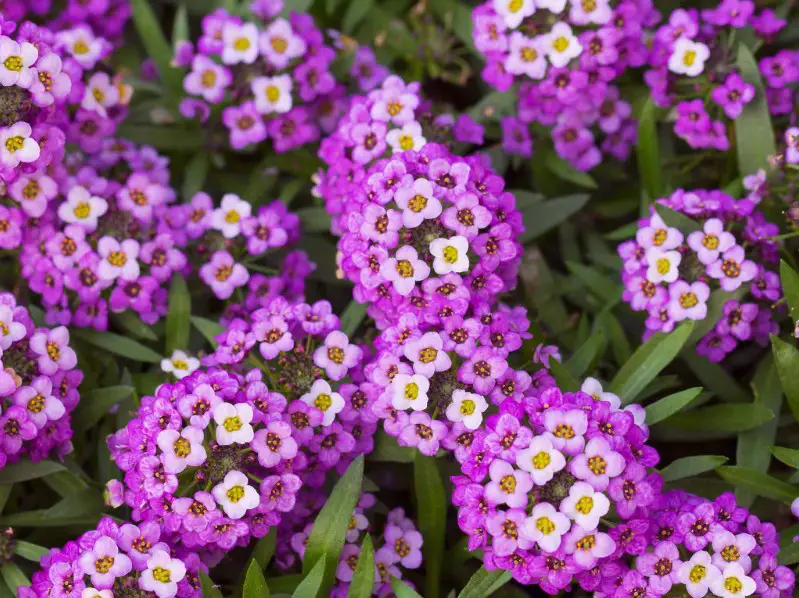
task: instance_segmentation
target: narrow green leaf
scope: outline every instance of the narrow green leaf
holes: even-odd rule
[[[608,336],[612,352],[616,363],[621,366],[628,361],[632,353],[630,343],[620,322],[610,311],[600,314],[598,319]]]
[[[40,561],[41,557],[49,553],[50,549],[22,540],[16,540],[13,544],[15,554],[27,560],[38,563]]]
[[[349,0],[342,22],[342,29],[344,33],[352,34],[358,26],[369,13],[376,0]]]
[[[11,561],[4,563],[0,569],[0,573],[8,586],[11,590],[16,592],[20,586],[30,586],[31,582],[17,564]]]
[[[773,334],[771,338],[772,344],[772,349],[776,366],[777,373],[787,400],[788,405],[796,420],[799,421],[799,351],[793,345],[786,342]]]
[[[292,595],[295,598],[311,598],[315,596],[319,596],[325,577],[326,562],[324,558],[319,558],[314,566],[301,582],[296,588]],[[336,554],[335,561],[338,559],[338,551]]]
[[[66,468],[58,462],[46,460],[35,462],[24,460],[8,465],[0,471],[0,484],[10,484],[27,481],[44,477],[58,472],[65,471]]]
[[[743,111],[739,117],[735,119],[736,146],[737,150],[739,171],[742,176],[756,173],[760,169],[769,171],[769,157],[776,154],[776,149],[772,124],[764,89],[757,62],[750,49],[741,42],[738,46],[736,63],[741,76],[746,82],[754,86],[756,90],[756,94],[753,100],[745,105]]]
[[[780,277],[783,290],[789,310],[792,322],[799,320],[799,274],[789,265],[785,261],[781,261],[780,266]]]
[[[547,153],[545,160],[545,166],[560,179],[581,187],[594,190],[598,188],[596,181],[586,172],[581,171],[576,168],[569,162],[557,155],[553,150]]]
[[[186,350],[188,347],[191,324],[191,299],[186,282],[182,275],[176,273],[173,277],[169,295],[169,309],[166,320],[166,347],[167,355],[171,355],[176,350]]]
[[[662,166],[660,158],[659,139],[657,125],[657,114],[658,110],[650,96],[641,113],[638,125],[638,134],[636,146],[636,153],[638,169],[643,187],[646,191],[649,198],[655,200],[664,196],[661,172]]]
[[[692,402],[703,390],[701,387],[695,387],[678,392],[668,396],[656,402],[646,406],[646,421],[647,425],[651,426],[664,420],[677,413]]]
[[[566,265],[576,278],[598,297],[609,304],[614,304],[620,300],[622,291],[621,286],[605,274],[592,267],[567,261]]]
[[[550,372],[562,390],[570,392],[576,392],[581,387],[579,380],[570,371],[567,366],[553,359],[550,359],[549,364],[549,368]]]
[[[114,406],[133,395],[135,389],[131,386],[120,385],[110,387],[95,389],[84,395],[72,418],[74,433],[78,434],[89,430]]]
[[[204,151],[199,151],[188,162],[184,171],[183,183],[181,193],[182,197],[185,202],[189,202],[194,196],[194,195],[202,190],[210,168],[210,162],[208,153]]]
[[[441,570],[444,551],[447,503],[445,490],[435,458],[425,456],[417,451],[414,463],[414,482],[419,528],[424,540],[423,552],[426,571],[425,582],[425,598],[438,598],[441,578]]]
[[[655,210],[667,226],[678,228],[684,235],[688,235],[689,233],[702,230],[702,226],[695,220],[660,203],[654,203]]]
[[[624,404],[630,404],[637,396],[659,373],[673,361],[692,332],[694,323],[690,321],[685,321],[668,334],[657,333],[639,348],[621,368],[612,382],[610,391],[619,396]]]
[[[789,503],[799,495],[799,487],[790,484],[777,479],[767,474],[748,468],[736,466],[723,466],[716,470],[720,477],[734,486],[751,491],[760,496],[782,502]]]
[[[306,13],[310,9],[314,2],[314,0],[285,0],[283,10],[281,14],[286,17],[290,15],[292,12],[301,13]]]
[[[579,378],[585,375],[598,358],[605,350],[607,343],[606,335],[602,328],[597,328],[593,334],[575,351],[571,358],[566,362],[565,366],[575,378]]]
[[[413,463],[417,451],[413,447],[402,447],[398,445],[396,438],[387,434],[382,430],[378,430],[375,436],[375,447],[372,453],[369,455],[370,461],[379,461],[401,463]]]
[[[588,201],[590,196],[586,194],[576,194],[536,203],[523,211],[523,216],[525,231],[520,237],[520,243],[526,244],[536,239],[579,211]]]
[[[54,517],[50,514],[48,509],[39,509],[35,510],[5,516],[0,519],[0,525],[15,527],[46,528],[55,528],[69,526],[78,526],[87,527],[94,526],[100,518],[100,513],[89,517],[85,515],[73,517]]]
[[[73,471],[65,470],[45,476],[42,480],[63,498],[85,490],[89,488],[87,483]],[[73,419],[73,429],[74,427],[74,417]]]
[[[202,594],[203,598],[223,598],[222,593],[207,574],[201,570],[199,573]]]
[[[150,4],[147,0],[131,0],[131,5],[133,21],[135,27],[149,56],[153,59],[158,69],[160,78],[171,91],[179,93],[182,88],[182,71],[172,66],[172,48],[168,42],[161,28],[159,20],[154,13]]]
[[[774,413],[764,406],[753,403],[733,403],[729,404],[719,404],[673,415],[668,419],[668,425],[685,430],[694,431],[731,432],[735,433],[753,429],[774,418]]]
[[[224,330],[218,323],[208,319],[197,316],[192,316],[190,319],[192,323],[203,336],[210,343],[212,347],[216,348],[217,344],[215,338],[224,332]]]
[[[146,341],[154,342],[158,340],[158,336],[155,334],[150,326],[144,323],[136,313],[130,310],[117,314],[113,314],[112,318],[114,322],[135,336]]]
[[[148,144],[160,150],[190,153],[196,152],[198,148],[203,148],[205,139],[202,130],[191,129],[184,126],[172,125],[147,125],[128,123],[123,123],[118,129],[118,136],[139,144]]]
[[[242,594],[243,598],[270,598],[270,593],[263,572],[259,564],[253,560],[250,565],[247,571]]]
[[[400,579],[392,577],[391,582],[392,589],[397,598],[423,598],[421,595]]]
[[[298,210],[297,213],[301,221],[304,231],[309,232],[321,232],[325,233],[330,231],[331,225],[331,219],[330,215],[324,207],[311,207]]]
[[[154,363],[160,363],[163,357],[151,349],[129,338],[123,336],[108,332],[91,331],[83,329],[76,329],[71,331],[72,335],[94,346],[119,356],[127,358],[137,362]]]
[[[261,569],[265,569],[270,562],[275,552],[276,546],[277,528],[273,527],[267,535],[260,539],[253,550],[251,558],[256,562],[257,562]]]
[[[185,4],[180,4],[176,12],[173,25],[172,40],[173,54],[177,49],[178,42],[185,41],[190,39],[188,12]]]
[[[438,19],[451,29],[458,39],[470,49],[474,53],[476,51],[474,47],[472,30],[473,26],[470,7],[459,0],[429,0],[429,7]]]
[[[323,588],[327,591],[333,582],[340,552],[344,544],[349,522],[360,495],[363,477],[364,459],[362,455],[356,458],[336,484],[324,506],[316,518],[308,540],[303,560],[303,572],[308,576],[319,560],[327,562],[322,569],[324,573]]]
[[[351,338],[358,328],[366,317],[367,304],[360,303],[353,299],[349,304],[341,316],[341,331]]]
[[[799,470],[799,450],[783,447],[773,446],[771,448],[771,452],[777,459],[795,469]]]
[[[474,573],[458,596],[458,598],[482,598],[487,597],[511,580],[511,573],[500,569],[496,569],[489,572],[483,566],[478,571]]]
[[[694,348],[686,348],[682,355],[682,360],[700,381],[707,390],[711,391],[723,401],[728,402],[749,402],[751,398],[750,393],[739,384],[721,367],[717,364],[710,362],[704,357],[698,355]]]
[[[691,477],[713,470],[727,462],[728,458],[723,456],[707,455],[701,455],[687,457],[675,460],[663,469],[661,473],[665,482],[671,482]]]
[[[794,542],[779,551],[778,558],[781,565],[791,565],[799,563],[799,542]]]
[[[350,582],[350,586],[347,594],[347,598],[371,598],[374,585],[375,566],[374,563],[374,550],[371,535],[367,533],[362,543],[358,560],[353,576]]]

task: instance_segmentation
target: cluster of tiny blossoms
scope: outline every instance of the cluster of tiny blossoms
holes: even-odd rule
[[[785,25],[785,21],[777,18],[771,8],[756,12],[755,3],[750,0],[723,0],[711,9],[676,9],[654,33],[648,71],[644,74],[653,100],[659,106],[672,107],[676,110],[675,133],[693,148],[710,148],[725,151],[731,147],[727,132],[728,121],[738,119],[746,105],[754,99],[756,88],[741,76],[736,67],[736,47],[733,42],[736,31],[751,28],[760,37],[766,40],[775,36]],[[771,110],[778,114],[790,113],[792,103],[790,85],[799,81],[795,52],[784,51],[760,60],[760,67],[766,80]]]
[[[94,529],[84,533],[75,541],[70,541],[62,548],[53,549],[40,560],[42,568],[32,576],[32,586],[18,588],[19,598],[39,598],[43,596],[107,598],[130,595],[135,596],[143,595],[161,598],[201,596],[199,571],[204,568],[195,554],[186,551],[178,558],[162,540],[165,531],[154,522],[147,522],[138,526],[128,523],[120,525],[109,518],[103,518]]]
[[[338,53],[327,42],[310,15],[292,13],[289,19],[276,16],[282,3],[273,3],[272,9],[260,12],[261,22],[246,22],[220,8],[202,19],[202,36],[194,44],[185,41],[178,46],[175,63],[190,68],[182,84],[188,96],[181,103],[181,113],[188,118],[198,117],[205,122],[213,114],[220,114],[229,145],[236,150],[271,139],[273,150],[282,153],[317,140],[321,134],[331,132],[348,104],[346,86],[337,81],[331,70]],[[357,83],[371,86],[375,83],[367,73],[385,73],[376,64],[372,52],[358,52],[353,68]]]
[[[659,14],[647,0],[487,0],[473,11],[475,47],[485,55],[487,63],[483,73],[484,80],[501,91],[508,91],[516,81],[520,81],[518,117],[506,117],[503,121],[504,146],[508,151],[530,157],[533,145],[526,127],[532,122],[552,128],[552,140],[557,153],[580,170],[589,170],[600,163],[603,153],[625,160],[636,138],[636,125],[631,116],[631,105],[621,98],[620,88],[613,82],[629,68],[644,65],[649,53],[644,33],[659,20]],[[604,135],[601,145],[595,138]]]
[[[722,317],[716,325],[698,344],[697,351],[715,362],[720,361],[741,343],[752,340],[765,345],[777,327],[774,317],[774,305],[782,296],[780,280],[775,270],[779,260],[779,246],[772,238],[779,232],[778,226],[767,222],[761,211],[754,209],[759,197],[758,182],[749,179],[746,185],[754,189],[746,199],[736,199],[718,190],[679,190],[658,203],[693,219],[697,222],[693,232],[668,226],[657,213],[641,221],[635,239],[622,243],[618,250],[623,260],[622,279],[625,286],[624,298],[634,310],[648,312],[645,337],[659,331],[670,332],[679,321],[706,319],[711,291],[717,288],[736,295],[725,302]]]
[[[391,578],[402,579],[402,570],[418,568],[422,562],[422,552],[423,538],[412,519],[406,517],[403,508],[394,508],[387,513],[381,534],[375,533],[373,521],[374,515],[368,511],[373,510],[377,502],[374,495],[363,492],[352,515],[336,571],[336,582],[330,593],[330,598],[346,598],[358,561],[364,538],[367,533],[371,534],[374,551],[375,584],[371,595],[382,596],[391,594]],[[311,512],[311,518],[306,518],[307,523],[302,530],[292,534],[288,544],[288,549],[294,552],[299,559],[303,558],[307,540],[313,526],[312,517],[316,515]],[[287,550],[284,545],[279,550]]]
[[[624,523],[614,527],[607,520],[613,512],[625,522],[646,513],[659,494],[662,486],[661,476],[647,471],[660,460],[655,450],[646,445],[648,434],[642,407],[619,409],[619,397],[605,392],[595,379],[587,379],[579,393],[563,393],[555,386],[516,401],[506,400],[473,436],[468,445],[455,450],[463,474],[454,478],[453,502],[458,508],[458,524],[468,536],[470,550],[483,549],[486,569],[508,569],[520,583],[538,585],[551,595],[566,589],[574,580],[584,588],[603,563],[626,553],[630,542]]]
[[[76,369],[77,359],[75,352],[69,345],[69,331],[63,326],[52,329],[35,327],[27,309],[18,305],[12,293],[1,293],[0,298],[0,404],[0,468],[24,455],[36,461],[51,456],[62,457],[71,451],[71,430],[69,413],[76,407],[79,400],[78,389],[83,377],[82,371]]]

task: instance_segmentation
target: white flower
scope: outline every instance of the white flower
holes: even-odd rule
[[[715,580],[710,586],[712,592],[722,598],[743,598],[753,594],[756,589],[756,584],[754,580],[747,575],[742,567],[739,563],[730,563],[723,570],[720,577]]]
[[[703,43],[680,37],[676,42],[668,63],[669,70],[675,73],[694,77],[702,73],[704,69],[704,64],[710,54],[708,46]]]
[[[472,430],[476,430],[482,422],[482,414],[487,410],[488,405],[484,397],[478,394],[467,392],[461,389],[458,389],[453,392],[452,401],[446,410],[446,415],[449,420],[453,422],[462,422],[467,429]]]
[[[24,324],[14,320],[14,312],[8,305],[0,305],[0,355],[14,343],[25,337],[26,331]]]
[[[331,425],[337,415],[344,407],[345,403],[343,398],[339,393],[333,392],[328,382],[320,379],[314,382],[309,392],[302,396],[300,400],[310,406],[316,407],[322,411],[324,416],[322,423],[325,426]]]
[[[468,251],[469,243],[465,237],[458,235],[448,239],[444,238],[436,239],[430,242],[429,249],[434,258],[433,268],[436,273],[442,275],[452,272],[461,273],[466,271],[469,267]]]
[[[15,85],[27,89],[33,84],[36,78],[36,73],[32,66],[36,61],[39,55],[38,50],[33,44],[26,42],[19,44],[6,36],[0,36],[0,84],[6,87]]]
[[[539,486],[543,486],[553,478],[554,474],[564,468],[566,463],[565,457],[554,447],[549,439],[543,436],[539,436],[534,438],[530,445],[525,449],[517,454],[516,463],[519,468],[530,473],[534,483]]]
[[[655,283],[659,283],[663,282],[670,283],[675,281],[678,277],[679,273],[678,268],[681,262],[682,256],[677,250],[664,251],[654,248],[649,248],[646,253],[646,258],[648,265],[646,276],[649,281]]]
[[[577,38],[573,33],[571,27],[562,21],[555,24],[547,38],[547,42],[546,46],[550,62],[556,67],[564,67],[573,59],[579,56],[583,49]]]
[[[225,194],[222,199],[220,207],[214,210],[212,214],[211,224],[212,228],[221,232],[226,239],[230,239],[235,237],[241,232],[241,224],[243,220],[251,215],[251,205],[234,194]]]
[[[177,379],[181,379],[191,374],[199,368],[200,362],[197,358],[191,357],[183,351],[175,350],[170,358],[161,360],[161,365],[162,371],[173,374]]]
[[[67,196],[67,200],[58,208],[58,215],[61,220],[69,224],[78,224],[85,228],[89,233],[96,229],[98,222],[98,218],[105,214],[109,206],[104,198],[91,195],[87,189],[81,186],[76,186],[71,188]]]
[[[536,8],[541,9],[545,9],[553,13],[558,14],[562,12],[565,8],[567,0],[536,0]]]
[[[15,168],[21,163],[29,163],[34,162],[39,158],[41,151],[39,144],[31,137],[32,129],[28,122],[20,121],[11,126],[0,129],[0,163],[10,168]]]
[[[228,22],[223,26],[222,33],[222,40],[223,44],[222,59],[223,63],[229,65],[241,63],[252,64],[257,58],[259,53],[258,44],[258,27],[253,23],[240,24],[233,22]]]
[[[154,547],[151,557],[147,561],[147,568],[141,575],[139,582],[140,587],[145,591],[154,592],[160,598],[170,598],[177,594],[177,584],[186,576],[186,568],[183,562],[177,559],[172,559],[167,551]]]
[[[268,114],[274,112],[279,114],[287,112],[292,108],[292,98],[291,94],[292,86],[292,80],[290,75],[279,75],[274,77],[257,77],[252,80],[251,85],[252,92],[255,98],[255,106],[257,111],[262,114]]]
[[[601,518],[609,511],[610,503],[607,497],[602,492],[596,492],[590,484],[585,482],[577,482],[570,488],[568,496],[561,501],[560,510],[585,530],[591,531],[597,528]]]
[[[592,24],[602,25],[609,22],[613,13],[612,9],[608,0],[572,0],[569,17],[569,21],[573,24],[582,26]]]
[[[81,107],[86,110],[96,112],[104,118],[107,118],[107,109],[115,106],[119,103],[120,97],[119,89],[112,83],[108,74],[104,73],[95,73],[88,81],[81,104]]]
[[[430,384],[428,378],[423,375],[419,374],[408,375],[404,374],[396,374],[392,382],[392,405],[395,409],[402,410],[407,410],[409,407],[415,411],[423,411],[428,405],[428,397],[427,393]]]
[[[257,507],[260,502],[259,493],[249,485],[247,476],[239,471],[229,471],[223,481],[212,489],[212,494],[214,498],[224,511],[226,515],[232,519],[239,519],[243,517],[247,510]]]
[[[196,467],[204,463],[207,455],[203,443],[204,434],[200,428],[188,426],[179,431],[174,429],[166,429],[159,432],[156,440],[158,447],[162,450],[161,460],[167,473],[177,474],[182,472],[189,466]]]
[[[719,569],[712,564],[711,557],[707,551],[701,551],[694,554],[689,561],[683,562],[677,571],[677,580],[686,586],[687,592],[694,598],[700,598],[706,595],[710,586],[714,584],[721,576]]]
[[[509,53],[504,62],[505,69],[511,74],[522,75],[538,80],[544,78],[547,72],[548,65],[546,60],[548,36],[540,36],[533,38],[528,37],[520,32],[513,32],[509,39]]]
[[[533,15],[536,9],[535,4],[533,0],[494,0],[493,4],[495,12],[504,18],[507,27],[512,29],[518,27],[524,18]]]
[[[217,441],[220,445],[225,446],[235,443],[242,444],[246,444],[252,441],[254,436],[254,432],[250,423],[253,417],[252,407],[247,404],[234,404],[223,402],[216,405],[214,409],[213,416],[217,425],[216,432],[216,437]]]
[[[386,142],[391,146],[392,151],[396,153],[409,150],[418,150],[426,144],[426,139],[422,134],[421,126],[417,121],[412,121],[404,124],[401,128],[391,129],[386,135]]]
[[[294,59],[304,55],[307,48],[305,41],[298,35],[294,33],[290,24],[286,19],[278,18],[273,21],[260,36],[259,42],[261,54],[265,57],[267,62],[278,69],[284,69]]]
[[[98,241],[97,250],[101,258],[98,268],[98,274],[101,280],[112,281],[118,278],[130,281],[139,277],[140,267],[137,260],[140,248],[139,244],[133,239],[126,239],[120,243],[114,238],[109,236],[104,236]]]
[[[548,503],[539,503],[534,507],[530,516],[521,525],[521,535],[530,542],[536,542],[544,553],[549,553],[556,551],[560,545],[562,537],[569,529],[571,524],[568,518],[556,510],[554,506]]]
[[[99,590],[92,588],[85,588],[81,594],[81,598],[113,598],[113,595],[112,591],[107,589],[103,590]]]
[[[608,392],[604,392],[601,383],[595,378],[590,377],[586,378],[580,390],[584,393],[592,397],[596,401],[604,401],[609,402],[613,410],[619,409],[621,404],[620,398],[616,395]]]

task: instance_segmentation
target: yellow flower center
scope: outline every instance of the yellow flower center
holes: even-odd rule
[[[405,386],[404,393],[406,400],[412,401],[417,399],[419,394],[419,386],[415,383],[411,382]]]
[[[285,52],[288,46],[288,42],[284,37],[280,36],[275,36],[270,39],[270,44],[274,51],[281,54]]]
[[[508,494],[512,494],[516,491],[517,481],[513,475],[508,475],[503,477],[500,481],[499,485],[502,492]]]
[[[4,65],[7,70],[18,72],[21,71],[23,64],[22,58],[18,56],[10,56],[4,61]]]
[[[568,48],[569,44],[569,40],[564,36],[559,36],[552,42],[552,46],[555,51],[560,52],[564,52]]]
[[[124,266],[127,262],[127,257],[125,253],[121,251],[114,251],[109,254],[107,259],[109,263],[116,267],[120,267]]]
[[[202,73],[200,78],[202,86],[206,88],[212,88],[216,85],[217,76],[216,72],[212,70],[207,70]]]
[[[159,582],[165,584],[170,583],[171,579],[171,572],[164,568],[160,567],[156,567],[152,573],[154,579]]]
[[[670,261],[666,258],[659,258],[656,262],[656,268],[658,273],[662,275],[666,274],[670,271],[671,267]]]
[[[226,223],[231,224],[237,224],[240,220],[240,216],[237,211],[233,210],[229,210],[225,215],[224,219]]]
[[[79,202],[73,210],[73,214],[79,219],[83,219],[87,218],[90,214],[90,207],[89,203],[85,202]]]
[[[460,413],[467,416],[471,415],[475,412],[476,406],[474,401],[470,399],[466,399],[461,403],[460,408]]]
[[[397,271],[402,278],[412,277],[414,272],[413,267],[409,260],[398,260],[396,267]]]
[[[244,426],[241,420],[238,416],[234,416],[225,419],[223,426],[227,432],[234,432],[239,430]]]
[[[724,584],[724,588],[729,592],[736,594],[741,592],[743,588],[743,584],[738,578],[734,577],[730,577],[725,580]]]
[[[235,50],[242,52],[248,50],[251,46],[250,40],[245,37],[241,37],[236,39],[233,45]]]
[[[542,534],[547,535],[551,534],[555,530],[555,526],[553,522],[547,517],[541,517],[536,520],[536,527]]]
[[[230,488],[226,493],[227,498],[232,502],[235,503],[239,502],[244,496],[245,492],[243,487],[241,485],[237,485]]]
[[[24,138],[21,136],[15,136],[7,139],[6,142],[6,148],[9,152],[13,153],[23,148],[24,142]]]
[[[175,455],[181,458],[185,458],[190,454],[191,450],[191,446],[189,441],[183,437],[179,437],[175,442],[173,448]]]
[[[532,461],[534,468],[538,470],[542,470],[546,468],[551,462],[551,458],[548,452],[542,451],[535,455]]]
[[[332,405],[332,400],[329,394],[319,394],[314,401],[314,405],[323,412],[329,409]]]
[[[697,56],[696,52],[692,50],[689,50],[684,53],[683,57],[683,61],[684,65],[689,67],[693,65],[695,61]]]
[[[689,578],[692,583],[699,583],[705,578],[706,574],[706,567],[699,565],[694,565],[691,570],[689,574]]]
[[[580,513],[585,515],[591,512],[594,505],[594,501],[592,497],[588,496],[582,496],[577,502],[575,506],[576,510]]]
[[[269,102],[275,103],[280,97],[280,89],[275,85],[268,85],[265,90],[265,94]]]
[[[89,52],[89,47],[87,43],[83,40],[78,40],[73,46],[73,53],[76,54],[81,55],[85,54]]]
[[[446,246],[443,251],[443,257],[444,261],[450,264],[454,264],[458,259],[459,256],[458,251],[454,246]]]

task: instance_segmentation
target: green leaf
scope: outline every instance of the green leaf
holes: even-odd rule
[[[0,484],[10,484],[37,479],[59,472],[65,471],[66,468],[58,462],[46,460],[35,462],[24,460],[8,465],[0,471]]]
[[[550,359],[549,364],[549,368],[550,372],[555,379],[559,387],[564,391],[573,392],[577,391],[581,387],[579,380],[570,371],[567,366],[554,359]]]
[[[566,368],[575,378],[579,378],[585,375],[603,352],[604,352],[607,345],[607,341],[605,333],[602,328],[597,328],[594,332],[579,348],[565,364]]]
[[[474,573],[458,596],[458,598],[482,598],[487,597],[511,580],[511,573],[500,569],[496,569],[489,572],[483,566],[478,571]]]
[[[78,434],[90,430],[113,406],[118,404],[128,397],[132,396],[135,390],[132,386],[121,385],[91,390],[86,396],[85,392],[72,418],[74,432]]]
[[[327,590],[333,582],[340,552],[344,544],[349,522],[360,495],[363,477],[364,459],[362,455],[354,460],[345,473],[336,484],[325,504],[316,518],[308,539],[303,561],[303,573],[308,576],[319,560],[327,562],[323,565],[324,579],[323,589]]]
[[[673,361],[690,335],[695,324],[691,321],[682,323],[669,334],[658,333],[638,348],[630,358],[621,368],[612,382],[610,392],[618,395],[624,404],[630,404],[646,386],[666,367]]]
[[[576,194],[536,203],[523,211],[523,219],[525,230],[520,237],[520,242],[525,245],[541,236],[582,209],[591,197],[587,194]]]
[[[139,144],[149,144],[160,150],[180,152],[193,153],[204,146],[205,139],[202,130],[189,129],[183,126],[173,125],[152,125],[134,124],[129,122],[119,126],[117,136]]]
[[[8,586],[11,590],[16,592],[20,586],[30,586],[31,582],[23,572],[18,565],[13,562],[6,562],[0,569],[0,573]]]
[[[315,0],[285,0],[283,10],[281,14],[285,17],[289,16],[292,12],[301,13],[306,13],[311,7],[314,1]]]
[[[370,12],[376,0],[349,0],[347,4],[347,8],[344,14],[342,24],[342,29],[344,33],[352,34],[356,28]]]
[[[545,166],[559,178],[575,185],[593,190],[598,188],[596,181],[586,172],[581,171],[577,169],[569,162],[557,155],[553,150],[547,153],[545,160]]]
[[[151,349],[133,340],[123,336],[108,332],[91,331],[84,329],[76,329],[71,331],[72,335],[94,346],[116,355],[140,362],[161,364],[162,356]]]
[[[222,598],[222,594],[208,575],[200,569],[199,574],[202,594],[203,598]]]
[[[664,420],[677,413],[692,402],[703,390],[701,387],[694,387],[670,395],[656,402],[646,406],[646,424],[651,426]]]
[[[38,563],[42,557],[50,552],[50,549],[26,541],[16,540],[13,544],[15,554],[27,560]]]
[[[175,350],[187,350],[191,326],[191,299],[186,282],[182,275],[176,273],[173,277],[170,290],[168,311],[166,321],[166,352],[170,357]]]
[[[350,582],[350,586],[347,594],[347,598],[371,598],[374,585],[375,566],[374,563],[374,550],[371,535],[367,533],[362,543],[358,560],[353,576]]]
[[[270,594],[263,572],[259,564],[254,560],[252,560],[248,569],[243,587],[243,598],[269,598]]]
[[[774,414],[770,409],[755,403],[733,403],[729,404],[719,404],[673,415],[668,421],[668,425],[685,430],[694,431],[731,432],[735,433],[753,429],[774,418]]]
[[[734,486],[748,490],[759,496],[790,504],[793,499],[799,494],[799,487],[790,484],[777,479],[765,473],[744,467],[736,466],[723,466],[716,470],[720,477]]]
[[[425,598],[437,598],[439,594],[439,587],[441,579],[441,570],[444,551],[447,502],[445,490],[435,458],[425,456],[417,451],[414,463],[414,482],[419,530],[424,538],[423,551],[426,572],[425,579]]]
[[[377,461],[401,463],[413,463],[417,450],[411,447],[403,447],[399,446],[395,437],[389,435],[382,430],[378,430],[375,436],[375,446],[373,451],[369,456],[371,461]]]
[[[268,534],[259,540],[253,550],[251,558],[256,562],[257,562],[261,569],[265,569],[270,562],[275,552],[276,546],[277,527],[273,527]]]
[[[697,354],[694,348],[683,350],[682,360],[704,386],[725,402],[748,402],[751,398],[750,393],[739,384],[720,366],[709,361],[704,357]]]
[[[349,338],[353,335],[366,317],[367,304],[360,303],[353,299],[350,302],[341,316],[341,331],[344,332]]]
[[[707,455],[700,455],[687,457],[675,460],[667,466],[660,472],[665,482],[671,482],[682,479],[692,477],[713,470],[727,462],[728,458],[723,456]]]
[[[202,335],[211,345],[212,347],[216,348],[217,344],[215,338],[224,332],[224,329],[218,323],[208,319],[197,316],[192,316],[190,319],[192,323]]]
[[[175,93],[181,93],[183,73],[171,65],[173,56],[172,47],[168,42],[161,28],[159,20],[154,13],[148,0],[131,0],[133,23],[149,56],[153,59],[158,69],[159,75],[165,86]]]
[[[799,470],[799,450],[783,447],[773,446],[775,447],[771,447],[771,452],[777,459],[795,469]]]
[[[193,156],[187,164],[184,173],[181,195],[185,202],[190,202],[194,195],[202,190],[209,172],[210,164],[208,153],[204,151],[200,151]]]
[[[123,312],[112,316],[114,322],[135,336],[146,341],[154,342],[158,340],[158,336],[155,334],[150,326],[144,323],[136,313],[130,310],[127,310]]]
[[[176,12],[173,25],[172,40],[173,54],[176,52],[178,43],[182,41],[186,41],[190,39],[189,23],[188,18],[188,12],[185,4],[180,4]]]
[[[396,598],[423,598],[423,597],[401,580],[393,577],[391,579],[391,586]]]
[[[773,334],[771,338],[772,344],[772,348],[778,376],[789,407],[796,420],[799,421],[799,351],[791,344],[787,343]]]
[[[583,284],[598,297],[608,304],[614,304],[620,300],[622,291],[621,286],[611,278],[594,268],[580,264],[570,262],[566,262],[567,267],[579,281]]]
[[[314,566],[301,582],[296,588],[292,595],[295,598],[311,598],[319,595],[325,578],[326,563],[324,558],[319,558]],[[336,552],[335,562],[338,558],[338,551]]]
[[[325,233],[330,231],[331,225],[331,219],[330,215],[324,207],[311,207],[301,209],[296,212],[301,221],[304,231],[309,232],[321,232]]]
[[[780,277],[783,290],[790,312],[791,320],[795,323],[799,318],[799,274],[789,265],[785,261],[781,261],[780,266]]]
[[[791,565],[799,563],[799,542],[792,542],[789,546],[780,549],[778,556],[780,564],[785,565]]]
[[[768,158],[776,153],[773,128],[764,89],[757,62],[750,49],[741,43],[738,47],[736,63],[741,76],[746,82],[754,86],[756,90],[756,94],[753,100],[745,105],[740,116],[735,119],[736,146],[737,150],[739,171],[742,176],[756,173],[760,168],[766,171],[770,169]]]
[[[659,141],[657,123],[657,114],[658,110],[650,96],[642,111],[639,121],[636,148],[636,158],[642,184],[649,198],[654,200],[664,196],[661,172],[663,167],[660,158]]]
[[[655,210],[667,226],[679,229],[685,236],[691,232],[701,231],[702,227],[697,221],[660,203],[654,203]]]
[[[431,10],[440,21],[450,28],[460,41],[466,45],[473,52],[477,52],[474,47],[472,31],[473,27],[470,7],[458,0],[430,0],[428,4]]]

